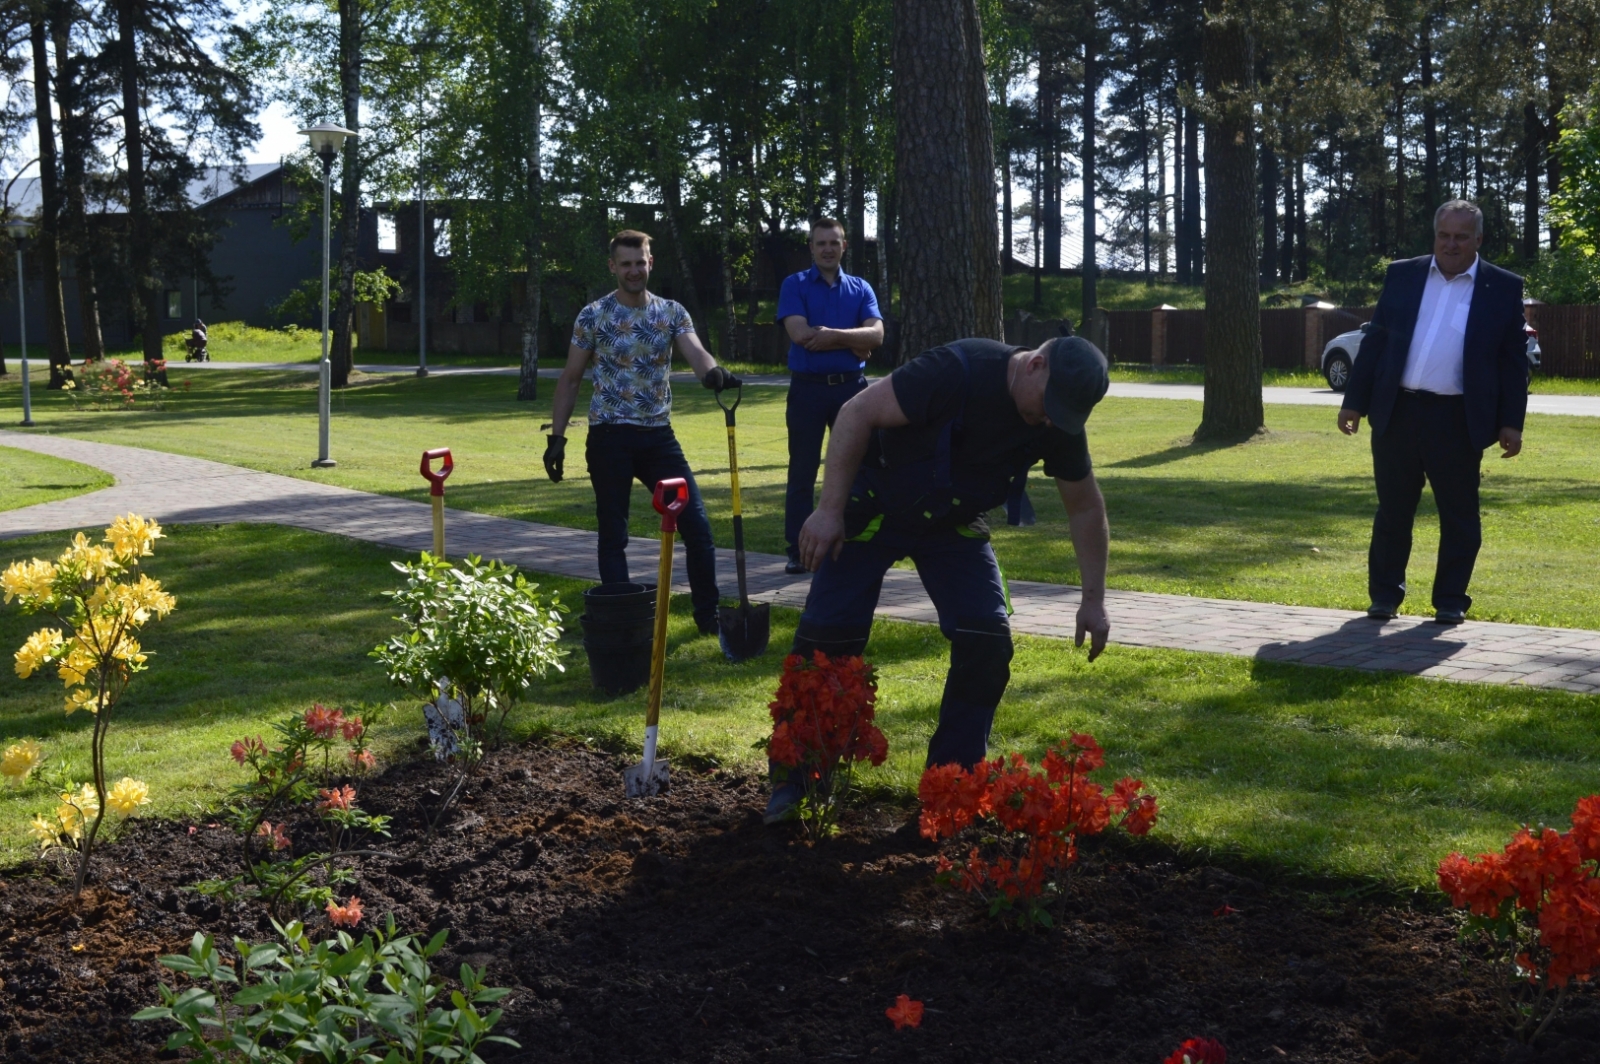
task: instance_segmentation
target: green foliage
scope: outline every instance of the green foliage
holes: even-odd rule
[[[557,645],[561,635],[561,615],[568,612],[556,593],[547,600],[537,594],[539,585],[526,580],[514,567],[472,556],[456,564],[424,552],[416,563],[392,563],[407,578],[404,588],[387,594],[402,612],[396,619],[408,625],[406,632],[373,649],[372,656],[383,664],[392,682],[424,696],[444,680],[470,718],[498,710],[497,735],[511,707],[553,668],[563,672],[560,660],[567,652]]]
[[[479,1011],[510,993],[484,984],[484,970],[462,965],[459,990],[449,990],[429,963],[444,944],[449,931],[441,931],[423,945],[415,935],[398,935],[392,916],[384,927],[356,941],[342,931],[335,939],[312,943],[300,923],[274,924],[284,944],[233,941],[234,959],[221,955],[212,936],[196,933],[186,954],[163,955],[159,963],[192,983],[185,989],[160,983],[161,1005],[141,1010],[132,1017],[140,1021],[168,1021],[180,1027],[168,1038],[167,1050],[182,1050],[198,1064],[251,1061],[263,1064],[296,1064],[312,1060],[336,1064],[401,1064],[408,1061],[453,1061],[482,1064],[476,1050],[489,1042],[521,1048],[511,1039],[490,1033],[502,1016],[502,1010]]]
[[[271,311],[278,320],[293,323],[285,329],[286,334],[296,324],[309,324],[320,320],[322,291],[321,277],[313,277],[301,282],[280,302],[271,306]],[[371,303],[381,306],[400,292],[402,287],[399,282],[388,276],[383,266],[371,271],[358,270],[353,273],[354,299],[356,303]],[[339,265],[330,268],[330,300],[338,290],[341,275]],[[208,344],[212,338],[208,328]]]
[[[1557,304],[1587,304],[1600,303],[1600,254],[1593,245],[1582,244],[1575,235],[1568,235],[1559,248],[1542,250],[1538,258],[1527,270],[1526,284],[1527,294],[1546,303]]]

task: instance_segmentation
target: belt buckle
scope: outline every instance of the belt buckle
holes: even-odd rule
[[[833,386],[844,383],[844,374],[828,374],[826,377],[826,384]]]

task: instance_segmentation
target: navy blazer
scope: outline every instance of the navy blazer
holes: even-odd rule
[[[1465,332],[1463,360],[1463,393],[1469,436],[1474,447],[1484,450],[1496,440],[1502,427],[1523,429],[1528,396],[1529,364],[1527,360],[1522,278],[1480,258]],[[1417,320],[1432,255],[1391,262],[1370,328],[1363,338],[1344,394],[1343,407],[1368,417],[1375,437],[1386,431],[1395,404]]]

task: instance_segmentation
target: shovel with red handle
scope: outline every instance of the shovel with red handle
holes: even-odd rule
[[[433,515],[433,553],[436,558],[443,559],[445,551],[444,526],[444,483],[453,470],[453,460],[449,448],[437,448],[423,452],[420,467],[421,476],[429,481]],[[436,460],[442,460],[442,465],[438,472],[433,471],[432,462]]]
[[[662,515],[660,556],[643,761],[624,771],[625,793],[630,797],[654,796],[669,785],[668,763],[656,758],[659,714],[662,694],[674,539],[678,517],[686,507],[689,499],[687,482],[682,477],[658,481],[653,494],[653,507]]]

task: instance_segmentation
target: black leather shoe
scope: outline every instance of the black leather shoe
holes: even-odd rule
[[[785,574],[796,576],[807,574],[808,571],[802,563],[797,559],[789,559],[786,564],[785,569]]]
[[[1368,618],[1381,621],[1393,620],[1398,615],[1398,607],[1374,603],[1368,606],[1366,613]]]
[[[1447,610],[1437,610],[1435,616],[1435,623],[1443,625],[1458,625],[1463,623],[1465,619],[1465,615],[1464,611]]]

